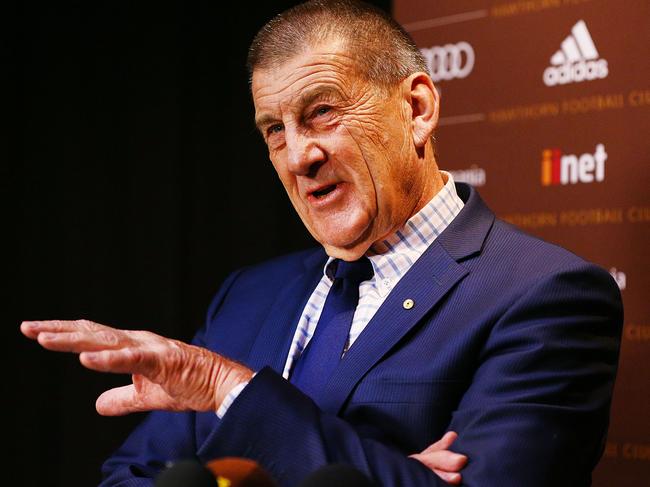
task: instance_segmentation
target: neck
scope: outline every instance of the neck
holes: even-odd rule
[[[423,166],[422,177],[420,184],[421,190],[419,191],[420,195],[408,216],[407,220],[421,210],[444,186],[447,181],[443,177],[438,167],[437,161],[435,157],[433,143],[429,140],[425,145],[422,151],[418,158],[417,164]]]

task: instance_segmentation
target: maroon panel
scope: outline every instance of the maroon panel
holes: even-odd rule
[[[441,0],[434,2],[395,0],[394,17],[405,26],[427,58],[442,99],[440,126],[437,133],[439,167],[453,171],[456,178],[474,184],[498,215],[540,237],[559,244],[608,269],[622,288],[625,310],[625,324],[619,374],[614,400],[608,446],[594,477],[594,486],[637,486],[650,479],[650,380],[650,318],[648,314],[650,275],[646,253],[650,248],[650,57],[647,50],[650,45],[650,3],[646,0],[523,0],[497,1]]]

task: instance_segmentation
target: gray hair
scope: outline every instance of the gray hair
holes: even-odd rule
[[[346,51],[355,58],[358,74],[368,81],[383,89],[395,86],[404,79],[415,72],[428,72],[426,62],[413,41],[403,28],[385,12],[367,3],[351,0],[312,0],[291,8],[271,19],[256,35],[249,49],[247,64],[248,71],[251,78],[254,70],[275,68],[307,49],[327,40],[334,39],[343,41]]]

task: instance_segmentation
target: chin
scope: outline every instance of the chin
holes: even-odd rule
[[[326,238],[318,239],[325,249],[327,254],[332,257],[348,261],[352,261],[357,260],[363,256],[373,243],[370,237],[370,229],[366,228],[364,232],[350,232],[342,235],[340,231],[330,238]]]
[[[322,244],[327,254],[331,257],[351,262],[357,260],[363,256],[370,246],[364,244],[349,248],[338,247],[327,244]]]

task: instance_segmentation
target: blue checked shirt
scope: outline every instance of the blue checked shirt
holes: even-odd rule
[[[344,353],[352,346],[391,291],[417,260],[462,209],[464,204],[456,192],[453,179],[449,173],[441,171],[445,184],[429,203],[407,221],[402,228],[382,241],[374,244],[366,254],[373,266],[374,274],[372,278],[361,283],[359,289],[359,301],[352,322],[347,344]],[[333,271],[332,264],[335,259],[330,257],[324,267],[323,276],[308,301],[303,311],[294,336],[283,372],[283,378],[288,379],[293,366],[313,335],[333,281]],[[219,408],[217,415],[221,418],[247,384],[246,381],[232,389]]]

